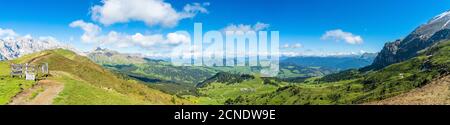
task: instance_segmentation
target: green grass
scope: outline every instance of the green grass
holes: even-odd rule
[[[54,99],[54,104],[65,105],[122,105],[143,104],[152,104],[149,102],[147,102],[124,95],[113,90],[99,88],[92,85],[83,81],[75,80],[69,76],[63,75],[62,77],[54,79],[57,81],[63,82],[65,87],[63,91]]]
[[[27,81],[15,78],[10,78],[1,76],[0,79],[0,104],[7,104],[16,94],[20,93],[22,89],[27,89],[32,87],[35,83],[34,81]]]
[[[200,82],[214,75],[215,71],[207,68],[199,67],[179,67],[173,66],[164,62],[149,61],[141,64],[129,64],[125,65],[119,64],[114,65],[112,64],[102,65],[105,67],[112,70],[129,76],[146,83],[153,88],[158,89],[165,92],[178,95],[195,95],[195,85]]]
[[[241,103],[246,103],[259,105],[266,104],[284,105],[288,104],[311,105],[316,105],[333,104],[341,102],[354,98],[360,94],[359,90],[361,90],[361,86],[356,85],[351,83],[355,80],[347,80],[345,81],[341,81],[333,83],[325,84],[300,84],[286,87],[282,87],[278,89],[272,93],[264,94],[262,96],[256,97],[242,96],[232,101],[241,101]],[[350,95],[345,98],[335,98],[342,94],[346,94]],[[352,88],[350,90],[348,92],[348,87]],[[251,98],[253,100],[247,100]],[[349,86],[345,88],[344,86]]]
[[[49,64],[49,69],[51,72],[51,79],[61,83],[65,86],[60,96],[56,99],[55,104],[81,104],[85,105],[94,104],[191,104],[187,101],[151,88],[135,80],[125,79],[119,75],[101,67],[91,61],[87,58],[76,54],[71,51],[60,49],[30,54],[8,62],[0,62],[1,73],[0,88],[0,104],[4,104],[10,101],[11,97],[20,92],[20,88],[27,89],[34,83],[22,80],[18,78],[16,79],[9,78],[9,62],[18,63],[23,63],[32,62],[36,64],[47,63]],[[62,72],[62,77],[60,76]]]
[[[148,102],[152,104],[173,104],[172,100],[173,96],[151,88],[145,85],[133,80],[126,80],[119,77],[118,75],[111,72],[94,63],[85,57],[79,56],[72,56],[77,55],[72,52],[64,50],[55,50],[51,51],[48,51],[49,55],[37,61],[37,63],[48,62],[51,71],[60,71],[68,73],[77,78],[94,87],[99,88],[109,89],[132,98],[134,98]],[[75,91],[70,91],[74,94],[80,94]],[[184,103],[181,101],[177,102],[177,104]],[[62,81],[65,82],[71,82],[69,81]],[[94,88],[89,90],[95,90]]]
[[[27,81],[23,79],[17,78],[10,78],[10,74],[9,62],[5,61],[1,61],[3,62],[0,62],[0,105],[7,104],[16,94],[20,93],[22,89],[27,89],[32,87],[35,83],[34,81]]]
[[[220,100],[208,97],[202,96],[185,95],[182,96],[183,98],[188,100],[194,104],[205,105],[221,105],[223,104],[223,100],[222,103]]]
[[[256,96],[275,91],[279,86],[269,85],[271,84],[265,84],[263,83],[263,79],[258,76],[255,76],[255,79],[247,80],[240,83],[229,84],[213,82],[214,83],[210,83],[204,87],[198,89],[198,92],[203,96],[199,98],[198,103],[201,104],[224,104],[227,100],[232,99],[241,96],[239,95]],[[279,85],[287,85],[287,83],[279,83]]]
[[[450,70],[450,41],[446,41],[438,44],[423,52],[418,56],[414,58],[398,63],[389,66],[377,71],[373,71],[362,74],[355,72],[341,72],[344,74],[334,74],[330,76],[323,77],[327,80],[315,79],[308,79],[307,83],[278,88],[275,92],[259,95],[261,96],[248,96],[244,95],[230,101],[233,104],[273,104],[277,105],[282,104],[318,105],[339,104],[357,104],[374,101],[386,99],[425,85],[434,79],[447,74]],[[341,77],[351,74],[351,77],[343,78]],[[323,82],[325,81],[334,81],[332,82]]]
[[[9,76],[10,74],[10,64],[8,62],[4,61],[0,61],[0,76]]]

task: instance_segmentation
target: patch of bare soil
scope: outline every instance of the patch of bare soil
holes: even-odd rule
[[[54,98],[63,90],[64,86],[62,83],[60,83],[50,80],[41,80],[36,85],[29,89],[25,90],[14,97],[9,105],[51,105],[53,101]]]
[[[368,103],[370,105],[449,105],[450,103],[450,75],[445,76],[439,79],[435,80],[421,88],[418,88],[411,91],[394,97],[379,101]]]

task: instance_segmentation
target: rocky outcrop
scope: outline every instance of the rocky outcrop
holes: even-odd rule
[[[397,40],[393,42],[386,43],[384,47],[375,59],[372,65],[365,67],[360,70],[364,71],[373,70],[377,70],[385,67],[389,65],[403,61],[411,58],[416,56],[420,50],[426,49],[426,48],[431,46],[437,42],[448,39],[450,39],[450,10],[437,16],[432,19],[427,23],[417,28],[408,36],[401,40]]]

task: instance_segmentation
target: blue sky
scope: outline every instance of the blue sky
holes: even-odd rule
[[[181,18],[173,25],[168,27],[158,23],[149,25],[146,21],[138,19],[124,22],[116,21],[110,24],[92,18],[92,6],[103,6],[103,3],[99,0],[2,0],[0,6],[0,28],[13,30],[20,35],[30,34],[34,37],[43,36],[52,36],[63,42],[72,44],[82,51],[90,50],[98,46],[104,46],[124,52],[140,52],[147,53],[148,48],[136,46],[122,48],[90,42],[85,42],[80,38],[84,32],[81,28],[68,26],[73,22],[79,20],[96,25],[101,29],[100,35],[106,36],[111,31],[132,35],[138,33],[143,35],[166,34],[181,30],[185,30],[192,34],[194,22],[203,22],[203,30],[219,30],[231,25],[247,25],[251,26],[259,22],[270,25],[266,30],[275,30],[280,31],[281,46],[290,45],[283,50],[296,52],[329,53],[342,52],[346,53],[363,51],[376,52],[381,49],[385,42],[401,38],[408,34],[418,26],[426,22],[433,17],[450,9],[450,0],[182,0],[166,0],[162,2],[170,5],[178,13],[183,13],[183,8],[188,4],[197,3],[208,12],[201,12],[200,10],[192,11],[195,15],[188,18]],[[324,34],[328,31],[338,31],[349,33],[351,38],[359,36],[362,40],[356,44],[350,44],[344,40],[336,40],[336,36],[324,39]],[[293,47],[300,44],[301,46]]]

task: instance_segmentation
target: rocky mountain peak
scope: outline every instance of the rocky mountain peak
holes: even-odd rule
[[[21,37],[19,38],[6,38],[0,39],[0,60],[9,60],[17,58],[22,56],[28,54],[45,50],[56,49],[61,48],[71,50],[77,52],[75,49],[67,45],[65,45],[55,40],[56,39],[46,38],[35,39],[28,37]]]
[[[425,24],[422,25],[415,30],[412,34],[414,34],[418,35],[424,39],[431,37],[433,34],[441,30],[446,29],[450,29],[450,10],[436,16],[430,20]]]
[[[427,23],[420,26],[405,38],[404,39],[386,43],[384,47],[380,52],[376,58],[372,65],[368,66],[369,67],[362,68],[363,71],[380,69],[391,64],[397,63],[411,58],[416,56],[420,50],[426,49],[434,44],[443,40],[450,39],[450,10],[445,12],[433,18]]]

